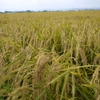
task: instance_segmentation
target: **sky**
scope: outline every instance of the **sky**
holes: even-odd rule
[[[0,0],[0,11],[20,11],[25,10],[23,11],[28,10],[38,11],[47,10],[65,10],[75,8],[100,8],[100,0]]]

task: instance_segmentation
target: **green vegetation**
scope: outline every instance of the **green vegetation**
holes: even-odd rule
[[[0,100],[100,100],[100,11],[80,11],[78,12],[50,12],[42,13],[44,12],[36,13],[26,13],[4,14],[0,14]]]

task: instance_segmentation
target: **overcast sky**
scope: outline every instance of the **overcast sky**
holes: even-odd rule
[[[0,0],[0,11],[11,10],[9,11],[21,10],[19,11],[24,10],[31,10],[35,11],[42,10],[65,10],[69,8],[100,8],[100,0]]]

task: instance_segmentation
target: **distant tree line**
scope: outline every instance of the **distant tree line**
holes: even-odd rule
[[[25,11],[9,11],[1,12],[0,10],[0,13],[21,13],[28,12],[26,13],[31,12],[60,12],[64,10],[60,10],[50,11],[49,10],[37,11],[27,10]],[[86,9],[75,9],[65,10],[68,11],[76,11],[89,10],[100,10],[100,8],[96,9],[88,9],[84,8]]]
[[[28,10],[24,11],[6,11],[3,13],[18,13],[31,12],[36,12],[34,11]],[[44,11],[36,11],[37,12],[51,12],[47,10],[42,10]],[[1,12],[0,11],[0,13],[1,13]]]
[[[0,12],[0,13],[4,13],[2,12]]]
[[[5,13],[14,13],[19,12],[17,13],[28,12],[33,12],[35,11],[27,10],[25,11],[5,11]]]
[[[27,10],[25,11],[6,11],[3,13],[18,13],[31,12],[60,12],[62,10],[52,11],[47,10],[39,11],[35,11]]]

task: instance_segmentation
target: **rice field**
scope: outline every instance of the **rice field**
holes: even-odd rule
[[[24,13],[2,14],[0,14],[0,100],[100,100],[100,11],[80,11],[76,12],[72,11],[73,12],[46,12]]]

